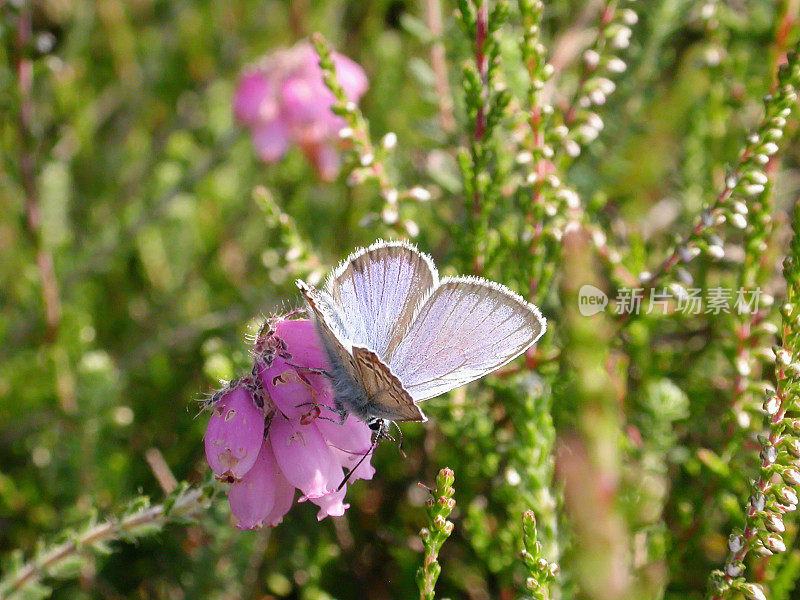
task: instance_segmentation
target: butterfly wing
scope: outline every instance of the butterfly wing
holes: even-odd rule
[[[380,360],[376,354],[370,350],[362,347],[353,346],[353,355],[360,378],[370,398],[370,415],[397,421],[426,421],[427,419],[414,401],[397,376],[393,374],[388,366]]]
[[[315,325],[331,365],[331,380],[336,397],[343,408],[362,419],[374,416],[399,421],[425,421],[426,418],[399,380],[374,352],[365,348],[351,345],[345,336],[340,315],[326,294],[299,280],[297,284],[303,295],[314,318]]]
[[[398,334],[401,339],[386,360],[391,369],[402,381],[409,394],[417,402],[439,395],[488,374],[512,360],[532,345],[545,332],[546,324],[538,309],[504,286],[476,277],[444,278],[423,303],[407,330]]]
[[[329,299],[320,291],[298,279],[296,283],[304,297],[314,320],[315,326],[332,369],[334,388],[337,388],[337,378],[344,382],[347,378],[357,381],[358,373],[348,340],[344,333],[340,317]],[[338,387],[342,387],[345,383],[340,383]]]
[[[398,332],[406,330],[422,300],[438,283],[438,274],[430,257],[420,252],[413,246],[404,242],[390,242],[381,241],[354,253],[339,265],[327,282],[326,289],[340,314],[346,327],[345,332],[352,343],[370,349],[382,358],[393,350],[392,340],[399,341]]]

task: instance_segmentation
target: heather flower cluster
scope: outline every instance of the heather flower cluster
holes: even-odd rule
[[[205,436],[205,449],[208,462],[218,479],[230,483],[229,502],[238,527],[244,529],[277,525],[292,506],[296,488],[300,490],[299,502],[310,501],[319,507],[318,520],[328,516],[341,516],[348,507],[344,502],[347,486],[338,490],[347,469],[355,469],[349,480],[372,478],[374,471],[368,458],[355,467],[363,457],[371,452],[371,431],[365,423],[349,416],[341,426],[334,411],[330,385],[325,371],[328,365],[311,321],[276,318],[267,322],[255,340],[253,369],[249,375],[232,381],[211,399],[212,413]]]
[[[346,124],[343,118],[334,114],[330,109],[337,99],[324,83],[318,55],[310,43],[303,41],[289,49],[279,50],[268,55],[242,75],[234,99],[234,111],[239,121],[250,130],[254,144],[263,161],[274,162],[283,156],[292,142],[299,145],[322,179],[334,179],[340,167],[339,132]],[[338,79],[349,101],[357,103],[368,87],[366,75],[359,65],[348,58],[333,52],[332,57]]]

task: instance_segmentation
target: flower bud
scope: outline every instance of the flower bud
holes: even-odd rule
[[[700,254],[700,249],[694,246],[689,247],[685,246],[678,247],[678,253],[682,262],[688,263]]]
[[[709,245],[707,249],[708,254],[713,258],[717,260],[723,259],[725,255],[724,249],[720,246],[714,245]]]
[[[414,187],[409,191],[409,195],[414,199],[420,201],[427,201],[431,199],[431,193],[427,189],[420,187]]]
[[[798,498],[796,492],[792,489],[788,487],[779,485],[775,487],[775,495],[778,500],[789,506],[796,507],[798,503]]]
[[[779,412],[781,404],[780,399],[775,395],[769,395],[765,400],[763,404],[763,408],[767,415],[773,416]]]
[[[764,139],[770,141],[774,142],[780,140],[783,136],[783,131],[778,128],[770,128],[765,132]]]
[[[738,229],[745,229],[747,226],[747,221],[743,215],[739,213],[733,213],[730,218],[731,224]]]
[[[774,553],[768,549],[760,541],[752,547],[752,552],[756,555],[760,557],[768,557],[773,555]]]
[[[621,14],[622,20],[627,25],[631,26],[635,25],[638,21],[638,16],[636,12],[629,8],[627,8],[622,10]]]
[[[762,185],[766,185],[769,180],[766,174],[759,170],[754,169],[746,173],[745,177],[753,183]]]
[[[788,366],[791,362],[792,357],[790,353],[784,348],[776,348],[775,351],[776,357],[779,363],[784,366]]]
[[[395,149],[397,142],[397,137],[396,133],[392,132],[387,132],[382,139],[382,145],[385,149],[390,150]]]
[[[612,81],[607,78],[600,77],[595,80],[595,84],[597,87],[603,94],[608,95],[612,94],[616,88],[616,84]]]
[[[602,90],[598,89],[594,89],[589,92],[588,96],[592,104],[599,106],[605,104],[606,100],[606,94]]]
[[[590,70],[594,70],[598,65],[600,60],[600,56],[598,52],[592,49],[589,49],[584,53],[583,58],[587,68]]]
[[[739,586],[739,590],[743,593],[747,600],[768,600],[763,590],[760,585],[752,583],[744,583]]]
[[[786,547],[780,536],[772,534],[767,536],[763,541],[766,548],[768,548],[771,552],[776,553],[781,553],[786,551]]]
[[[746,195],[751,196],[756,196],[764,192],[765,188],[764,184],[756,183],[752,183],[750,184],[746,184],[742,186],[742,190]]]
[[[564,143],[564,150],[566,154],[570,157],[574,158],[580,156],[581,149],[579,144],[573,140],[566,140]]]
[[[625,62],[617,57],[612,57],[608,62],[606,66],[609,72],[614,73],[621,73],[625,71],[627,67]]]
[[[742,549],[744,545],[744,541],[741,535],[734,533],[729,536],[728,541],[728,547],[730,551],[734,553],[738,552]]]
[[[749,211],[747,205],[743,202],[737,200],[737,201],[732,202],[731,206],[734,211],[738,213],[743,215],[747,215]]]
[[[398,191],[394,188],[387,188],[383,193],[384,197],[389,204],[396,204],[398,199],[399,195]]]
[[[727,576],[733,577],[737,577],[743,573],[743,565],[740,563],[728,563],[725,567],[725,572]]]
[[[773,142],[766,142],[762,147],[760,151],[768,156],[774,155],[778,151],[779,147]]]
[[[764,445],[762,449],[760,454],[762,459],[765,464],[770,465],[774,464],[776,462],[778,453],[774,445]]]
[[[764,524],[767,529],[772,532],[777,533],[781,533],[785,532],[785,525],[783,520],[780,515],[772,513],[766,516],[764,520]]]

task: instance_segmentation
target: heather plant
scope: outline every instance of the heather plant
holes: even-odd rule
[[[0,7],[2,135],[0,246],[0,424],[0,598],[419,598],[776,599],[799,598],[800,360],[800,230],[797,97],[800,86],[800,6],[797,2],[454,0],[291,3],[28,2],[21,0]],[[500,282],[543,309],[548,331],[529,351],[489,376],[424,403],[427,423],[406,423],[377,445],[364,421],[333,419],[325,355],[293,280],[316,284],[351,251],[380,239],[406,239],[434,257],[443,275],[472,274]]]

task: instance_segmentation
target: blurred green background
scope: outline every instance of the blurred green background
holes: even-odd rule
[[[246,336],[265,314],[301,305],[293,279],[323,272],[351,250],[393,230],[368,218],[383,206],[376,187],[320,182],[296,147],[278,164],[264,165],[232,115],[232,97],[240,70],[265,53],[321,31],[335,49],[363,65],[371,85],[361,104],[374,140],[394,131],[400,142],[389,163],[390,176],[407,187],[425,185],[434,199],[402,209],[420,226],[417,242],[447,272],[466,271],[457,239],[464,234],[465,212],[454,152],[469,137],[460,84],[470,49],[447,1],[440,7],[457,127],[446,132],[441,125],[430,59],[429,3],[408,0],[260,2],[16,0],[0,7],[0,149],[0,504],[0,554],[18,548],[31,555],[38,541],[85,520],[91,511],[114,513],[137,493],[162,496],[144,455],[158,448],[177,478],[197,482],[206,476],[202,439],[206,418],[192,401],[248,366]],[[75,578],[55,583],[54,598],[414,598],[414,573],[420,561],[423,489],[444,465],[456,471],[456,531],[442,551],[441,597],[485,599],[519,597],[521,512],[532,503],[554,507],[550,486],[552,432],[547,409],[554,398],[557,430],[575,414],[557,372],[544,370],[544,378],[531,372],[429,401],[430,423],[404,425],[406,459],[389,443],[377,450],[375,480],[351,486],[347,516],[317,523],[313,506],[295,506],[281,527],[241,533],[230,526],[226,500],[220,499],[197,524],[169,527],[163,535],[115,544],[116,555],[88,560]],[[795,40],[796,2],[720,2],[716,25],[703,15],[707,1],[654,0],[633,4],[639,16],[617,91],[600,110],[606,131],[564,174],[587,202],[603,207],[596,220],[627,249],[631,270],[657,265],[676,233],[688,230],[701,205],[717,195],[728,163],[736,159],[744,135],[760,118],[761,98],[772,86],[782,25]],[[653,336],[716,335],[703,317],[690,324],[637,323],[629,343],[632,422],[657,422],[656,472],[664,489],[650,527],[659,529],[670,597],[700,597],[710,570],[724,561],[725,540],[746,492],[747,469],[731,472],[725,463],[753,466],[756,456],[750,433],[726,455],[725,433],[712,427],[720,394],[711,377],[726,378],[723,343],[708,350],[650,346]],[[597,26],[591,3],[558,0],[545,4],[544,38],[550,51]],[[785,209],[800,188],[796,126],[791,126],[774,198],[785,241]],[[580,59],[572,51],[556,82],[554,97],[568,96],[578,80]],[[514,431],[523,422],[541,429],[540,447],[518,448]],[[559,302],[555,288],[542,302],[558,336]],[[508,26],[501,55],[517,58],[520,34]],[[22,92],[20,63],[32,65],[30,90]],[[520,472],[527,468],[525,493],[518,490]],[[638,460],[637,450],[621,442],[624,451]],[[500,271],[492,277],[513,285]]]

